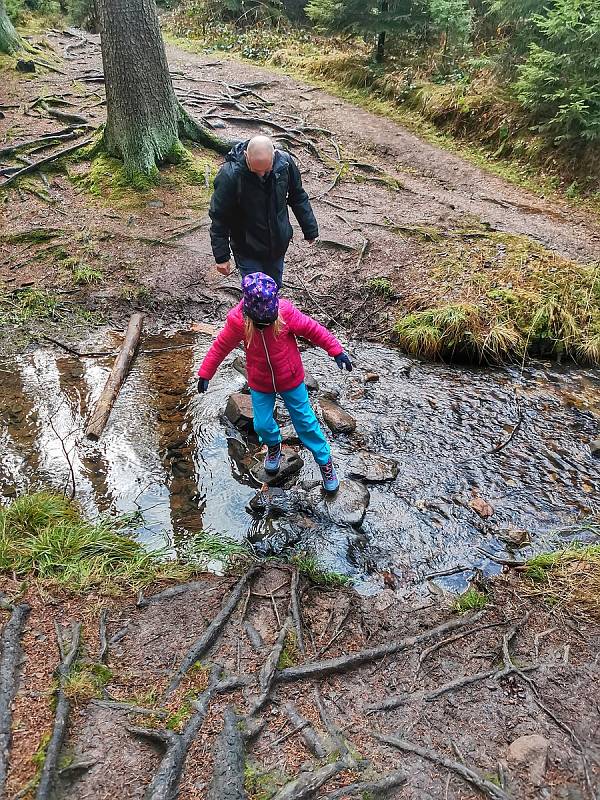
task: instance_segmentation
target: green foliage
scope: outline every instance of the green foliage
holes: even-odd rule
[[[78,263],[73,267],[72,274],[74,283],[78,285],[87,285],[100,283],[104,276],[101,270],[84,263]]]
[[[567,607],[573,612],[600,619],[600,545],[574,545],[552,553],[543,553],[528,560],[522,573],[528,593],[539,596],[554,607]],[[593,525],[598,526],[597,517]]]
[[[86,702],[94,698],[98,698],[102,696],[102,691],[105,686],[112,678],[112,672],[108,667],[100,663],[96,663],[78,662],[72,670],[65,683],[65,693],[70,699],[80,702]]]
[[[367,282],[367,287],[372,291],[382,297],[388,297],[390,298],[394,296],[394,292],[393,287],[389,280],[385,278],[372,278]]]
[[[292,562],[296,565],[300,573],[316,584],[332,588],[337,588],[346,587],[352,584],[351,578],[336,572],[326,570],[320,566],[314,556],[306,553],[299,553],[292,558]]]
[[[146,585],[160,578],[184,578],[194,571],[175,562],[166,561],[166,553],[159,551],[148,552],[127,534],[126,520],[106,519],[93,523],[86,520],[77,506],[62,496],[46,491],[17,498],[8,507],[0,509],[0,571],[13,573],[20,577],[36,577],[76,590],[97,586],[106,589],[109,583],[133,587]]]
[[[49,290],[30,288],[10,293],[0,293],[0,326],[7,325],[23,325],[32,321],[47,319],[57,319],[63,316],[67,309],[61,296],[56,294]]]
[[[66,0],[66,8],[67,14],[71,22],[76,26],[92,32],[97,32],[98,28],[98,20],[96,4],[96,0]]]
[[[471,588],[457,598],[453,605],[453,610],[457,613],[465,613],[471,611],[483,609],[486,605],[488,600],[487,595],[481,592],[472,586]]]
[[[538,14],[533,19],[542,43],[531,42],[527,59],[520,69],[515,89],[517,98],[526,110],[530,111],[542,130],[547,132],[558,140],[583,143],[600,141],[600,4],[595,0],[554,0],[544,15]]]

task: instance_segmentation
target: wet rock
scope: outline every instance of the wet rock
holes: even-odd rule
[[[264,490],[258,492],[248,503],[247,509],[250,513],[262,516],[282,516],[290,511],[292,505],[288,493],[279,487],[271,486]]]
[[[18,59],[15,68],[18,72],[25,73],[36,73],[36,66],[33,60]]]
[[[305,377],[304,381],[308,391],[319,391],[319,385],[316,379],[309,371],[305,370]]]
[[[355,431],[356,427],[356,420],[339,405],[335,397],[330,393],[325,393],[319,400],[322,411],[324,421],[333,433],[351,433]]]
[[[478,514],[481,518],[486,519],[490,517],[494,514],[494,510],[492,506],[484,499],[478,496],[474,496],[469,503],[470,508]]]
[[[380,377],[378,373],[374,372],[367,372],[364,377],[364,382],[367,383],[376,382],[380,380]]]
[[[275,475],[269,475],[264,469],[262,462],[254,466],[250,471],[253,478],[261,484],[266,484],[269,486],[275,486],[280,485],[285,482],[288,478],[300,471],[304,463],[302,459],[295,451],[284,447],[283,452],[283,456],[280,469]]]
[[[360,526],[364,519],[370,500],[370,493],[367,487],[357,481],[343,479],[337,492],[332,495],[325,494],[320,488],[312,490],[309,496],[313,502],[317,513],[329,519],[335,524],[343,526]]]
[[[512,547],[520,547],[529,542],[529,534],[526,530],[516,529],[510,529],[503,531],[499,534],[499,538],[504,542]]]
[[[590,443],[590,448],[592,455],[596,457],[600,457],[600,438],[596,439]]]
[[[376,483],[392,481],[396,478],[399,472],[399,463],[393,459],[378,455],[369,451],[363,450],[356,453],[349,466],[347,474],[352,478],[365,481],[371,483]]]
[[[281,434],[283,444],[296,445],[300,443],[300,439],[294,427],[290,424],[285,426],[281,430]]]
[[[546,770],[549,742],[545,737],[539,734],[530,734],[518,738],[508,746],[506,759],[509,767],[516,771],[526,771],[530,783],[534,786],[539,786],[543,781]]]
[[[251,428],[253,424],[253,411],[251,397],[248,395],[236,392],[230,396],[225,411],[225,415],[230,422],[238,428],[247,429]]]

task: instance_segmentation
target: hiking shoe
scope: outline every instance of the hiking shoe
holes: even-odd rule
[[[269,446],[264,461],[264,469],[269,474],[276,474],[280,468],[282,457],[282,447],[280,442],[277,445]]]
[[[335,492],[339,487],[339,480],[331,458],[325,465],[319,465],[323,481],[323,486],[326,492]]]

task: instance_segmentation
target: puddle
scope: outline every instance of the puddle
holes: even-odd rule
[[[264,552],[311,548],[324,565],[353,577],[358,591],[373,592],[383,586],[382,571],[393,572],[400,587],[420,583],[430,574],[465,566],[465,570],[436,580],[446,588],[463,589],[477,567],[488,575],[501,569],[478,550],[499,551],[505,547],[498,534],[515,528],[531,531],[533,552],[548,546],[547,532],[599,511],[600,460],[592,458],[588,443],[598,436],[600,389],[597,371],[561,369],[542,364],[530,366],[521,374],[517,368],[494,370],[422,364],[376,344],[358,344],[353,349],[357,370],[341,374],[325,353],[311,349],[304,353],[305,363],[324,389],[340,389],[340,402],[358,421],[355,435],[332,437],[333,456],[343,475],[358,447],[399,461],[399,473],[392,482],[370,486],[371,502],[360,530],[325,522],[313,513],[257,519],[245,510],[257,488],[239,460],[246,448],[240,436],[220,420],[228,395],[244,386],[244,377],[231,365],[239,350],[231,354],[203,397],[196,396],[194,373],[211,340],[207,335],[145,336],[144,350],[169,348],[158,353],[140,353],[122,390],[100,442],[91,443],[82,435],[85,421],[104,384],[112,358],[81,358],[43,349],[0,363],[3,390],[0,402],[0,490],[5,498],[25,490],[51,486],[61,489],[75,481],[77,499],[89,515],[141,511],[139,537],[149,548],[169,546],[174,552],[184,550],[191,536],[201,530],[241,540],[249,538]],[[492,456],[484,453],[508,438],[519,416],[514,393],[519,384],[521,425],[509,445]],[[482,519],[469,505],[476,495],[492,506],[494,514]],[[300,481],[319,477],[310,454],[301,453],[305,459]],[[380,374],[379,382],[363,383],[366,370]]]

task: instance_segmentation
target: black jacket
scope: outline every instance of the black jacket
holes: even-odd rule
[[[276,149],[272,169],[264,182],[248,169],[245,158],[246,141],[233,146],[215,179],[209,214],[212,222],[210,232],[212,249],[216,263],[224,263],[230,259],[230,241],[234,254],[260,260],[275,260],[285,254],[293,234],[288,212],[289,204],[301,227],[305,238],[311,240],[318,237],[318,227],[307,193],[303,188],[299,171],[292,157],[285,152]]]

